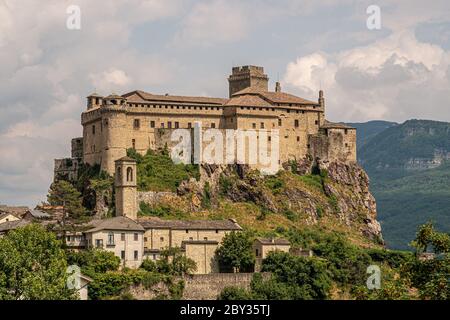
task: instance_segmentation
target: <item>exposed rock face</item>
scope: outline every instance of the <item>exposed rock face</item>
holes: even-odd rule
[[[381,227],[379,223],[376,219],[377,215],[375,199],[369,189],[369,178],[365,171],[356,163],[349,164],[333,162],[333,163],[318,161],[318,166],[321,171],[325,169],[331,182],[324,182],[324,189],[326,194],[335,196],[338,200],[338,205],[343,219],[349,219],[362,218],[366,226],[362,231],[369,238],[375,240],[375,239],[382,240]],[[342,188],[346,186],[350,193],[337,190],[332,184],[339,184]]]
[[[369,178],[363,169],[355,163],[332,162],[317,160],[315,167],[309,158],[296,163],[291,161],[285,169],[275,176],[265,176],[254,170],[250,170],[247,166],[238,165],[220,166],[202,165],[200,182],[193,179],[181,183],[177,191],[178,196],[191,199],[192,204],[196,198],[197,205],[190,205],[191,210],[195,211],[200,210],[200,200],[205,194],[205,186],[209,187],[213,213],[222,198],[235,203],[250,202],[260,208],[262,213],[284,215],[297,224],[315,224],[328,217],[336,217],[346,225],[362,234],[364,237],[379,243],[382,242],[381,228],[376,218],[376,202],[369,190]],[[313,170],[315,174],[311,176]]]

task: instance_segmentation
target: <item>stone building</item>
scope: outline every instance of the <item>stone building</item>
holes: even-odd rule
[[[83,129],[82,141],[78,138],[72,142],[72,159],[80,159],[80,149],[82,145],[82,163],[100,164],[102,169],[113,175],[115,168],[115,161],[126,156],[126,150],[132,148],[143,154],[149,149],[158,149],[166,144],[171,145],[170,134],[176,128],[192,129],[198,122],[204,128],[214,128],[223,132],[228,129],[240,129],[255,133],[254,139],[268,139],[270,153],[270,138],[262,134],[276,129],[279,133],[279,167],[290,160],[301,160],[309,155],[327,160],[356,161],[356,130],[341,124],[333,124],[325,120],[325,99],[321,90],[317,101],[310,101],[282,91],[278,82],[274,91],[269,91],[268,78],[262,67],[254,66],[233,67],[229,80],[229,98],[192,97],[194,96],[159,95],[137,90],[120,95],[114,94],[105,97],[95,93],[87,97],[87,110],[82,113],[81,118]],[[71,167],[60,159],[55,164],[55,174],[70,174],[76,172],[75,161]],[[248,141],[248,145],[256,144]]]
[[[197,266],[196,274],[202,274],[215,273],[219,271],[219,268],[215,253],[217,248],[226,234],[233,231],[240,231],[243,229],[233,220],[164,220],[157,218],[141,218],[137,221],[145,228],[144,241],[144,248],[145,256],[153,260],[159,259],[161,251],[168,248],[180,247],[186,257],[195,261]]]
[[[83,232],[84,236],[85,246],[87,248],[97,248],[112,252],[121,259],[122,265],[131,268],[137,268],[141,265],[143,257],[143,242],[144,228],[133,220],[127,217],[121,216],[117,217],[93,221],[88,224],[92,227]]]
[[[277,238],[257,238],[254,243],[253,247],[256,259],[255,264],[255,271],[258,272],[261,270],[262,262],[268,255],[270,252],[275,251],[289,252],[291,247],[290,243],[287,239]]]

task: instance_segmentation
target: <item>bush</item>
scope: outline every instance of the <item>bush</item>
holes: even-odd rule
[[[324,299],[328,298],[331,285],[331,279],[328,273],[326,263],[316,258],[308,258],[293,256],[288,253],[274,251],[276,252],[270,252],[267,258],[263,260],[262,271],[272,273],[273,278],[265,281],[260,277],[256,277],[252,286],[252,291],[258,298],[267,299],[293,299],[297,300],[312,299]]]
[[[227,287],[223,289],[218,298],[218,300],[224,300],[228,301],[235,300],[253,300],[252,294],[248,291],[242,288],[236,287]]]
[[[142,156],[132,149],[128,149],[127,154],[137,161],[137,171],[138,189],[144,191],[170,191],[175,192],[182,181],[194,178],[198,180],[200,175],[198,165],[194,165],[174,164],[167,151],[154,151],[149,149],[146,155]]]

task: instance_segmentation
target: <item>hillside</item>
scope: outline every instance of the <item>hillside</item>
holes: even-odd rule
[[[353,127],[357,129],[357,142],[358,148],[360,148],[378,134],[388,128],[398,125],[397,123],[393,122],[379,120],[376,120],[363,123],[347,123],[348,125]]]
[[[408,248],[408,244],[414,237],[417,226],[429,220],[435,221],[437,227],[446,232],[450,231],[450,166],[448,162],[450,158],[450,123],[422,120],[411,120],[399,125],[390,127],[371,137],[358,150],[358,158],[361,164],[368,173],[371,180],[371,189],[377,201],[378,209],[378,216],[382,224],[384,237],[389,247],[403,249]],[[362,130],[358,134],[362,134],[366,131]],[[364,127],[365,123],[359,126]]]
[[[381,232],[376,217],[376,208],[374,200],[368,189],[368,179],[365,173],[359,166],[334,163],[330,164],[322,164],[312,171],[312,164],[303,164],[291,163],[289,170],[283,171],[274,176],[264,176],[244,166],[217,166],[201,165],[200,171],[187,180],[185,175],[181,174],[183,170],[188,174],[193,173],[192,166],[172,165],[169,156],[164,153],[160,154],[150,151],[143,157],[131,151],[128,153],[138,161],[138,185],[141,193],[140,198],[141,215],[150,215],[170,219],[178,218],[189,219],[219,219],[234,218],[246,229],[267,236],[287,236],[289,232],[312,227],[321,229],[325,231],[342,233],[354,243],[365,247],[378,245],[382,242]],[[145,192],[166,192],[156,201],[144,201],[155,197],[145,197]],[[158,161],[148,161],[157,156]],[[144,181],[153,181],[147,186]],[[139,170],[145,166],[149,170]],[[179,171],[178,178],[173,175]]]

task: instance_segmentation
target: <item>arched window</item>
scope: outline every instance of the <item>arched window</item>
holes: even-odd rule
[[[133,169],[130,167],[128,167],[127,170],[127,181],[133,181]]]

